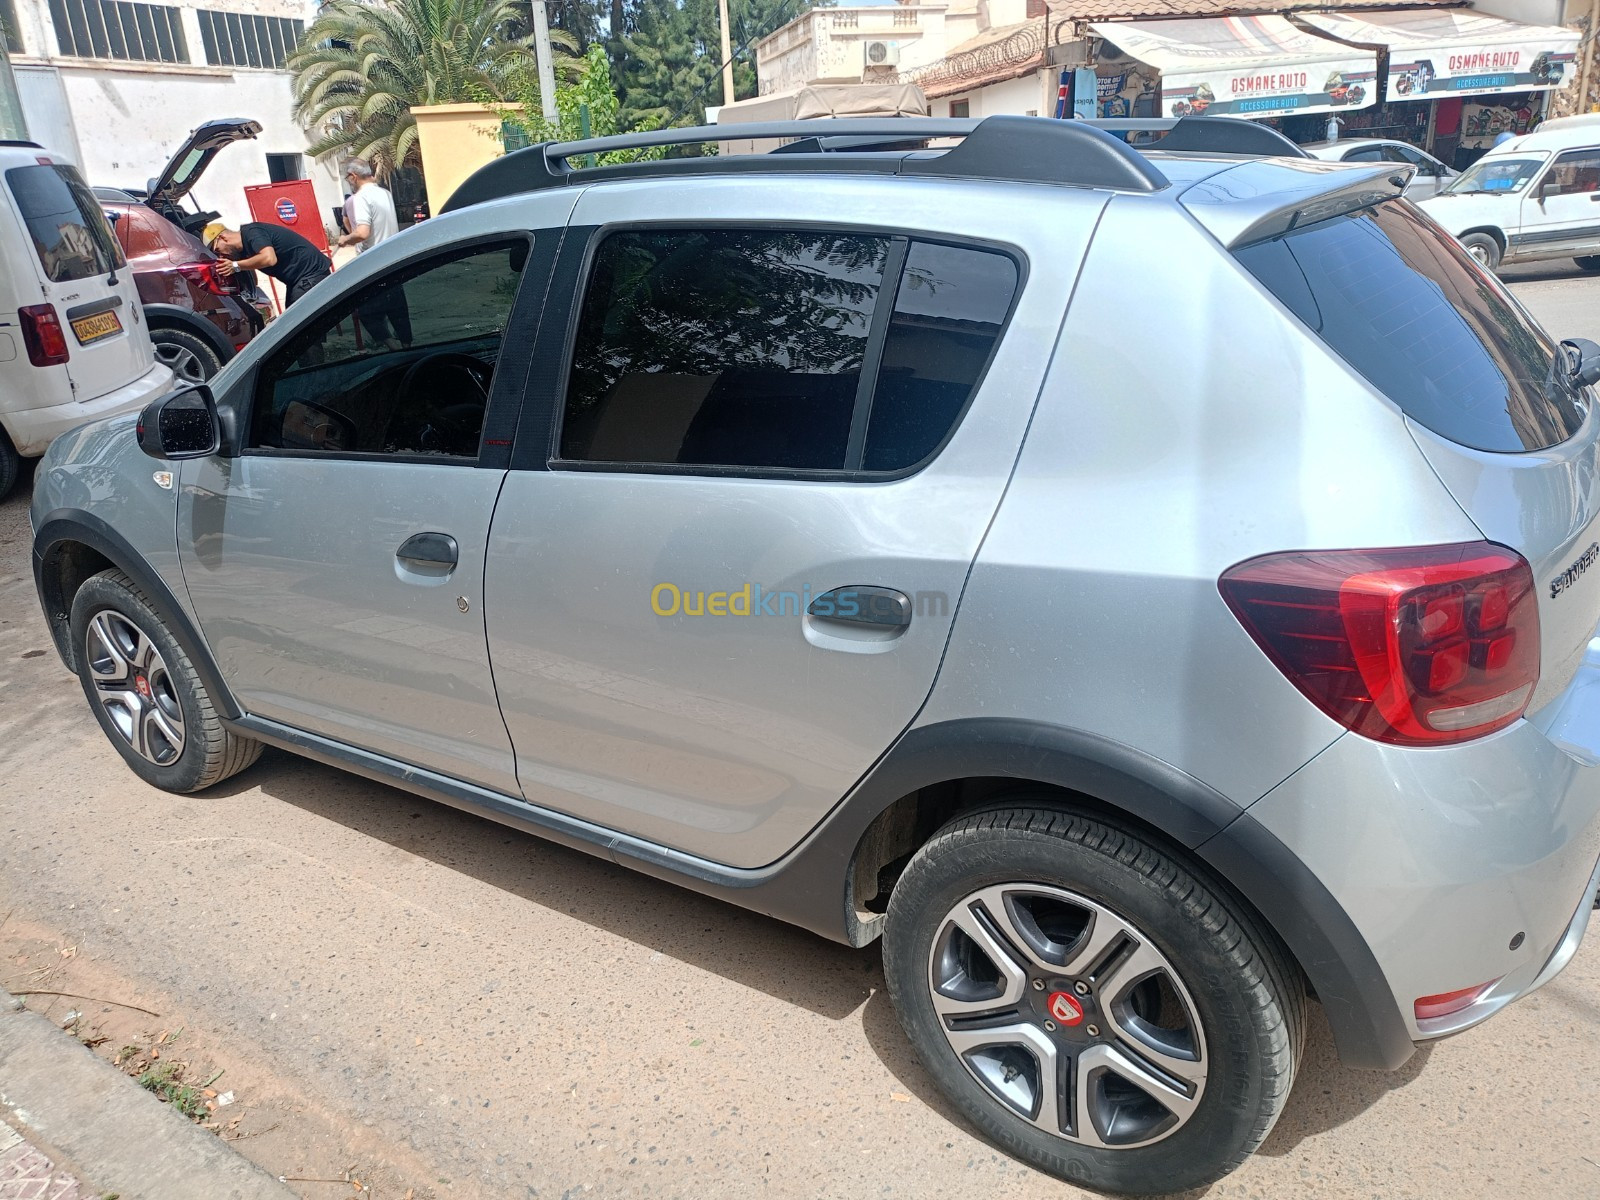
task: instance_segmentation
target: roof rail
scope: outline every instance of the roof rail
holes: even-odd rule
[[[41,149],[45,148],[40,144],[31,140],[13,139],[0,139],[0,146],[11,147],[17,147]]]
[[[1237,117],[1186,116],[1179,118],[1118,118],[1090,119],[1086,122],[1113,133],[1168,131],[1160,140],[1138,148],[1168,153],[1186,153],[1205,154],[1228,153],[1260,156],[1309,158],[1313,156],[1276,129]]]
[[[997,115],[983,120],[904,117],[865,119],[817,119],[659,130],[559,143],[543,143],[509,154],[484,166],[463,182],[442,208],[444,212],[523,192],[610,177],[707,171],[773,171],[818,169],[818,158],[809,154],[731,156],[721,159],[686,159],[574,170],[567,160],[611,151],[758,139],[865,139],[867,144],[919,142],[939,138],[962,138],[954,149],[931,154],[877,155],[872,169],[925,176],[1051,183],[1152,193],[1169,185],[1167,179],[1131,146],[1085,121]],[[820,169],[835,170],[840,156],[835,151]]]

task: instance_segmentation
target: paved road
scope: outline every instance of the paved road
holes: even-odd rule
[[[1582,272],[1567,259],[1549,263],[1507,268],[1502,275],[1515,292],[1552,335],[1558,339],[1579,336],[1600,342],[1600,275]]]
[[[228,1071],[222,1084],[282,1117],[240,1147],[276,1172],[331,1178],[358,1159],[395,1184],[383,1195],[530,1197],[1068,1197],[1080,1195],[1001,1156],[957,1122],[909,1053],[888,1004],[876,950],[854,951],[379,785],[272,751],[249,773],[203,797],[175,797],[141,785],[104,742],[52,651],[32,594],[24,503],[16,495],[0,507],[0,910],[12,922],[1,933],[59,947],[77,991],[152,1009]],[[1419,1054],[1394,1076],[1340,1069],[1319,1015],[1289,1109],[1262,1151],[1209,1194],[1227,1197],[1600,1197],[1600,934],[1557,982],[1485,1026]],[[1600,338],[1600,282],[1561,276],[1516,286],[1558,329]],[[18,953],[0,961],[0,983],[39,969]],[[300,1183],[305,1196],[334,1195],[329,1184]]]

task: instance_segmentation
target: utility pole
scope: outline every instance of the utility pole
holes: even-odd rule
[[[546,0],[530,0],[534,23],[536,59],[543,119],[553,128],[559,120],[556,102],[556,93]]]
[[[723,88],[723,104],[728,105],[735,103],[735,89],[731,45],[729,7],[728,0],[719,0],[719,11],[721,31],[721,44]]]

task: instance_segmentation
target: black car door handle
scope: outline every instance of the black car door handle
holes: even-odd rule
[[[909,626],[912,615],[912,603],[904,593],[889,588],[866,585],[852,585],[835,589],[814,598],[808,607],[808,614],[819,620],[878,628],[904,628]]]
[[[413,535],[404,542],[396,553],[398,559],[413,562],[421,562],[454,567],[458,562],[458,544],[451,535],[434,532],[425,532]]]

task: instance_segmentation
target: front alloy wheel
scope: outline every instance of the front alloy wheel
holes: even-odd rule
[[[1188,1121],[1204,1093],[1207,1071],[1204,1037],[1190,992],[1171,963],[1134,925],[1102,905],[1065,888],[1006,883],[971,893],[946,914],[929,955],[929,987],[945,1038],[971,1075],[999,1101],[1043,1131],[1092,1147],[1132,1148],[1166,1138]]]
[[[119,611],[104,608],[89,619],[85,641],[85,661],[94,686],[93,697],[111,725],[137,755],[158,766],[169,766],[181,757],[185,742],[184,720],[175,682],[155,643]]]

